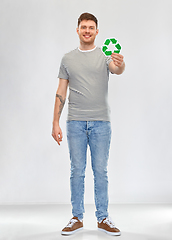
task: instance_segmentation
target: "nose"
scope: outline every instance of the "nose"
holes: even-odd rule
[[[86,28],[86,31],[87,33],[91,31],[90,30],[89,28]]]

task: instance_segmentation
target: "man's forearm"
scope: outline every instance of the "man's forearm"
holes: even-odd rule
[[[63,109],[65,102],[66,99],[65,96],[59,95],[61,94],[56,93],[56,97],[54,109],[54,114],[53,123],[58,123],[59,125],[59,118],[60,120],[61,113]]]

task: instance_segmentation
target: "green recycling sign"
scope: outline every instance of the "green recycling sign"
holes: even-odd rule
[[[109,51],[108,47],[110,43],[114,45],[115,49],[113,51],[115,53],[120,53],[121,47],[121,46],[118,42],[117,44],[117,40],[114,38],[109,38],[111,39],[106,39],[102,48],[103,53],[107,56],[109,56],[113,53],[112,52],[110,49]]]

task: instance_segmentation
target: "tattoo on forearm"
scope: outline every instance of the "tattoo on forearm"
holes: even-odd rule
[[[61,103],[60,103],[58,115],[60,116],[64,105],[65,103],[65,99],[63,99],[61,95],[57,94],[56,93],[56,97],[59,98],[59,99]]]

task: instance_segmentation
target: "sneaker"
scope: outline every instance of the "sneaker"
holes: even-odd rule
[[[80,221],[77,217],[73,217],[69,222],[68,224],[61,232],[62,235],[69,235],[73,234],[78,231],[82,229],[83,229],[83,221]]]
[[[98,222],[98,230],[103,231],[110,235],[120,236],[121,234],[120,230],[117,228],[115,226],[111,219],[107,218],[104,218],[102,221]]]

